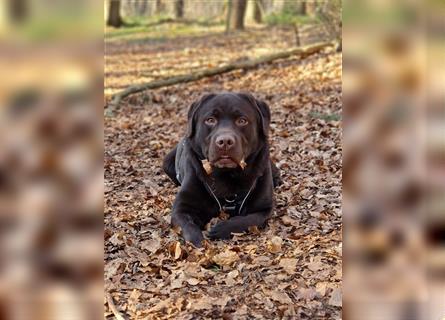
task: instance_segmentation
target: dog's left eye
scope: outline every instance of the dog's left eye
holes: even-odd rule
[[[244,126],[248,124],[248,120],[246,119],[247,118],[241,117],[236,120],[236,124],[239,126]]]
[[[209,117],[205,119],[205,123],[210,126],[212,126],[216,125],[217,121],[216,118],[212,117]]]

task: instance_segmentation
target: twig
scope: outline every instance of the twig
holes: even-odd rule
[[[112,296],[108,293],[106,293],[106,297],[108,305],[110,309],[114,315],[117,320],[126,320],[125,318],[119,311],[114,303]]]

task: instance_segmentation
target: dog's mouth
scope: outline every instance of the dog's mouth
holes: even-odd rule
[[[215,167],[220,168],[235,168],[238,166],[238,162],[231,158],[230,156],[226,155],[222,155],[212,163]]]

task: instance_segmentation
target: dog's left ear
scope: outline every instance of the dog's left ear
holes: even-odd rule
[[[248,93],[240,93],[239,95],[248,101],[256,108],[261,120],[261,130],[264,136],[267,137],[269,132],[271,117],[270,109],[268,105],[263,101],[255,98],[252,94]]]
[[[268,136],[269,131],[270,127],[271,115],[269,106],[263,101],[258,99],[254,99],[260,112],[262,116],[262,129],[264,136]]]

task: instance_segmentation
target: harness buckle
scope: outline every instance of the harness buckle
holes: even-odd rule
[[[231,211],[236,209],[236,205],[232,205],[234,206],[223,206],[224,211]]]

